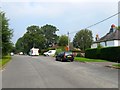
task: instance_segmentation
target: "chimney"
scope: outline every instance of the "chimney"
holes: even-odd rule
[[[109,33],[113,33],[115,31],[115,27],[117,27],[113,24],[112,23]]]
[[[97,42],[98,39],[99,41],[99,35],[97,33],[95,38]]]

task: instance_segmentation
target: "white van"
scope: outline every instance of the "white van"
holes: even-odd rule
[[[39,49],[37,48],[32,48],[29,53],[31,56],[38,56],[39,54]]]
[[[56,50],[49,50],[49,51],[42,53],[46,56],[54,56],[56,52]]]

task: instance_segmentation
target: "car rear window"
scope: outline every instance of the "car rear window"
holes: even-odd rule
[[[65,55],[71,55],[73,53],[71,52],[65,52]]]

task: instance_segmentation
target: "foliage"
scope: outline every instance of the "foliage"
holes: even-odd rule
[[[8,56],[3,56],[1,61],[0,59],[0,68],[5,65],[5,64],[11,60],[11,56],[7,55]]]
[[[97,48],[103,48],[103,46],[99,43],[98,42]]]
[[[100,55],[100,49],[98,48],[94,48],[96,49],[86,49],[85,54],[86,59],[87,58],[98,59]]]
[[[53,45],[54,44],[59,43],[57,42],[59,38],[56,33],[56,31],[59,31],[59,29],[58,29],[54,26],[46,24],[47,25],[42,26],[41,29],[43,33],[43,34],[45,37],[46,42],[45,43],[45,47],[47,48]]]
[[[45,41],[45,37],[44,37],[40,28],[38,27],[40,26],[31,25],[33,26],[27,27],[27,32],[22,36],[24,37],[22,37],[17,40],[16,46],[17,52],[20,52],[21,51],[25,53],[29,53],[29,52],[32,47],[39,48],[39,49],[44,48]]]
[[[54,33],[58,30],[57,29],[55,26],[50,25],[46,25],[40,28],[39,26],[33,25],[28,27],[27,28],[27,32],[22,36],[24,37],[19,38],[16,44],[16,48],[17,52],[20,52],[21,51],[25,53],[29,53],[29,52],[32,47],[39,48],[40,50],[43,49],[49,48],[53,44],[58,41],[57,40],[58,36]]]
[[[0,28],[1,26],[0,31],[0,38],[2,38],[2,43],[0,39],[0,46],[2,49],[2,54],[3,56],[8,54],[9,53],[11,49],[13,44],[12,45],[11,39],[13,35],[13,30],[9,28],[9,23],[8,22],[9,20],[5,17],[5,13],[0,11],[0,23],[1,21],[0,26],[1,24]],[[1,47],[1,45],[2,45],[2,46]]]
[[[60,50],[65,51],[65,46],[60,46],[56,49],[62,49]]]
[[[68,44],[68,36],[64,35],[60,36],[58,45],[61,46],[67,46]]]
[[[111,47],[107,48],[102,48],[100,51],[100,55],[101,59],[106,59],[111,61],[116,62],[120,60],[120,47]]]
[[[24,42],[22,37],[18,39],[16,43],[16,53],[21,52],[25,51],[24,50],[24,47],[23,42]]]
[[[77,48],[79,48],[83,51],[88,48],[90,48],[93,41],[92,33],[93,32],[87,29],[82,29],[84,30],[81,30],[77,33],[76,34],[73,40],[73,46]]]
[[[55,55],[56,55],[63,51],[62,49],[56,49],[56,51]]]
[[[104,48],[98,49],[99,48],[93,49],[87,49],[85,53],[85,57],[88,58],[92,58],[92,59],[96,58],[99,59],[103,59],[111,61],[116,62],[120,60],[120,47],[106,47],[108,48]]]
[[[76,57],[81,57],[83,56],[79,53],[77,53]]]

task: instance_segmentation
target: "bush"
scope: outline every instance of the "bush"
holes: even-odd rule
[[[97,59],[100,57],[100,49],[98,48],[94,49],[87,49],[85,52],[85,56],[86,58]]]
[[[100,55],[101,59],[107,59],[107,60],[116,62],[120,60],[120,47],[111,47],[107,48],[102,48],[101,51]]]
[[[77,53],[76,57],[82,57],[80,53]]]
[[[85,57],[87,58],[96,59],[102,59],[111,61],[116,62],[120,60],[120,47],[108,47],[106,48],[101,48],[91,49],[87,49],[85,53]]]
[[[56,55],[63,51],[62,49],[56,49],[56,51],[55,55]]]
[[[65,51],[65,46],[60,46],[56,49],[62,49],[60,50]]]

